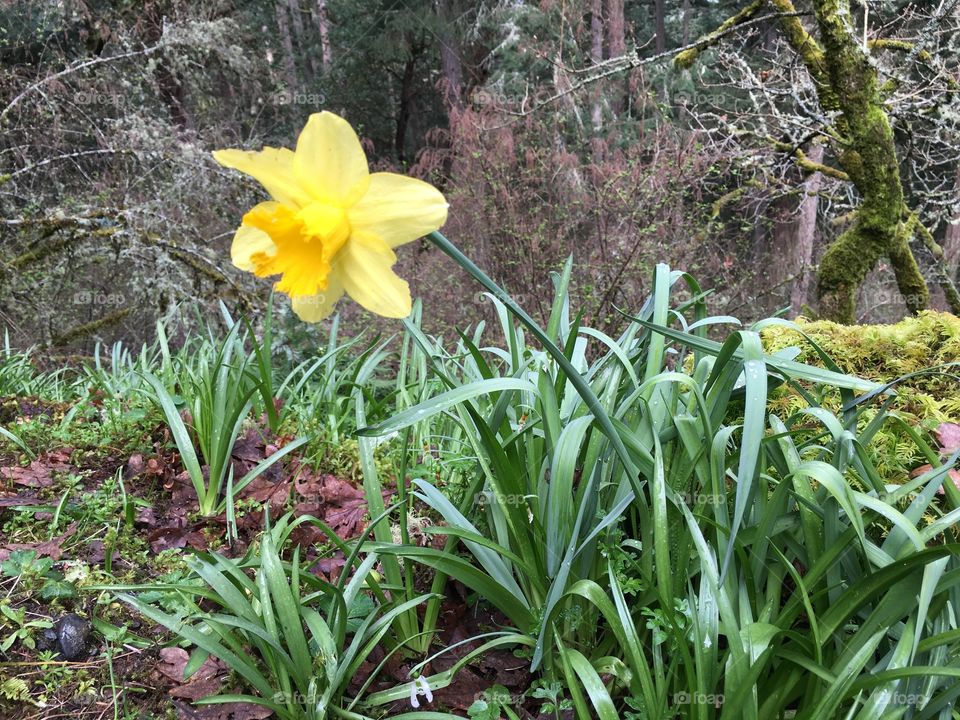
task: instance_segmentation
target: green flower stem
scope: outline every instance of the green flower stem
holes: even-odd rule
[[[638,469],[629,454],[618,433],[599,400],[588,384],[562,351],[536,322],[519,306],[507,292],[498,285],[441,233],[434,231],[427,236],[429,240],[459,265],[485,288],[498,298],[539,341],[564,372],[599,424],[601,429],[610,440],[617,455],[627,472],[635,492],[638,492]]]

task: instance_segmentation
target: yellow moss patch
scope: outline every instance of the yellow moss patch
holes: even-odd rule
[[[886,325],[846,326],[827,321],[810,321],[800,318],[797,323],[801,330],[822,348],[844,372],[882,383],[943,364],[960,362],[960,318],[948,313],[925,311],[896,324]],[[943,373],[922,375],[902,381],[896,387],[897,397],[889,408],[925,435],[943,422],[960,422],[960,383]],[[912,468],[925,462],[908,435],[889,421],[875,438],[870,447],[878,470],[887,482],[903,482]],[[814,365],[822,365],[816,352],[798,331],[773,325],[762,331],[763,344],[769,353],[795,346],[801,349],[798,361]],[[770,394],[770,411],[784,419],[806,405],[805,401],[789,387],[783,386]],[[825,398],[825,405],[837,413],[840,408],[839,392]],[[864,425],[876,414],[873,409],[864,411],[861,420]],[[960,376],[960,365],[944,371]]]

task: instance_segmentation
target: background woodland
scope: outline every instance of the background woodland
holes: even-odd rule
[[[848,106],[831,107],[825,85],[798,49],[796,32],[824,35],[824,15],[847,3],[767,0],[562,0],[484,2],[397,0],[225,0],[124,2],[0,2],[0,319],[15,346],[44,345],[65,353],[91,351],[97,341],[148,340],[158,319],[186,314],[187,298],[214,305],[218,297],[242,311],[264,306],[270,286],[230,267],[229,242],[243,210],[262,195],[256,184],[217,167],[208,151],[222,147],[292,146],[308,114],[325,109],[343,115],[359,129],[373,165],[419,176],[441,186],[452,206],[445,233],[540,318],[552,296],[547,273],[574,255],[573,293],[592,325],[607,328],[645,296],[657,261],[686,269],[713,292],[712,309],[748,320],[781,311],[790,316],[818,312],[817,269],[826,248],[867,216],[864,190],[843,168]],[[852,4],[841,19],[880,89],[878,106],[888,118],[895,155],[880,153],[899,175],[906,215],[897,227],[919,227],[905,236],[929,289],[928,307],[950,308],[949,287],[960,265],[958,99],[958,3],[878,0]],[[400,271],[425,303],[425,326],[441,331],[492,315],[492,307],[425,242],[402,251]],[[883,248],[867,259],[866,280],[856,284],[854,317],[858,322],[895,321],[914,308]],[[345,306],[345,324],[370,322],[356,306]]]

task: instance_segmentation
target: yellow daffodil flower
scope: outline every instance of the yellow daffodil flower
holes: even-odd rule
[[[305,321],[316,322],[328,316],[344,292],[372,313],[399,319],[411,313],[410,286],[391,270],[397,259],[393,249],[440,228],[446,220],[448,206],[442,194],[426,182],[394,173],[369,173],[366,156],[351,125],[335,114],[323,112],[311,115],[299,137],[295,151],[268,147],[256,152],[232,149],[213,152],[216,161],[226,167],[236,169],[255,178],[274,199],[260,203],[245,214],[232,242],[231,256],[233,265],[262,277],[281,275],[274,288],[290,296],[294,312]]]

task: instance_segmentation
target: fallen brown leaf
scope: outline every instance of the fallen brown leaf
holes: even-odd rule
[[[156,667],[157,671],[171,680],[179,684],[183,684],[198,680],[205,680],[226,672],[226,665],[218,659],[211,656],[207,658],[193,675],[188,679],[184,679],[184,670],[191,656],[185,649],[177,647],[169,647],[159,650],[160,660]]]
[[[254,703],[228,703],[199,706],[189,706],[176,699],[185,699],[193,702],[221,692],[223,684],[229,676],[228,668],[223,662],[212,656],[207,658],[189,679],[184,680],[183,673],[190,656],[186,650],[174,647],[160,649],[160,660],[155,669],[158,673],[176,684],[167,691],[177,709],[180,718],[192,720],[263,720],[273,715],[270,710]]]
[[[56,561],[62,557],[63,551],[62,545],[64,541],[75,534],[77,530],[77,523],[73,523],[67,527],[64,533],[45,542],[39,543],[10,543],[0,549],[0,560],[4,560],[8,558],[11,552],[21,550],[34,550],[38,557],[49,557]]]
[[[208,546],[206,539],[202,533],[187,527],[169,526],[156,529],[146,537],[154,553],[159,553],[170,548],[183,548],[188,546],[200,550],[206,550]]]
[[[273,712],[268,708],[252,703],[225,703],[221,704],[200,706],[196,708],[198,712],[197,719],[202,720],[263,720],[272,716]]]
[[[295,511],[297,515],[309,514],[322,520],[343,539],[352,538],[363,532],[368,508],[363,490],[332,475],[313,477],[307,470],[303,470],[295,483],[297,493]],[[389,497],[389,492],[384,492],[385,497]]]
[[[40,504],[44,502],[35,497],[27,497],[15,495],[5,495],[0,497],[0,507],[7,507],[26,506]]]
[[[73,452],[72,448],[61,448],[42,455],[30,463],[28,467],[14,466],[0,468],[0,477],[26,487],[41,488],[48,487],[53,483],[53,472],[64,472],[72,470],[69,460]]]
[[[17,484],[27,487],[39,488],[48,487],[52,484],[52,475],[49,468],[38,460],[33,460],[28,467],[21,467],[17,466],[0,468],[0,476]]]
[[[919,476],[933,469],[931,464],[926,464],[913,470],[910,475],[911,479]],[[948,470],[948,476],[953,482],[956,487],[960,490],[960,471],[954,469]],[[942,485],[936,492],[941,495],[946,494]]]

